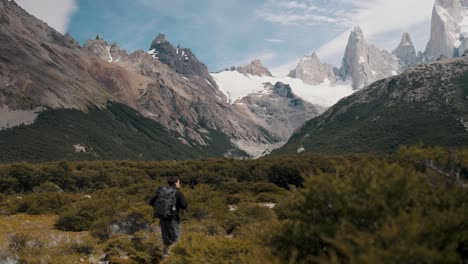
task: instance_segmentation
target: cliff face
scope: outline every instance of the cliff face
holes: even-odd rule
[[[466,49],[466,44],[462,44],[468,36],[468,0],[437,0],[434,5],[431,24],[431,33],[430,40],[426,48],[424,60],[429,62],[434,61],[442,55],[448,58],[458,57],[462,55]]]

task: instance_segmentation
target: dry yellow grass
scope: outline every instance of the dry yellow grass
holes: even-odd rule
[[[0,216],[0,246],[6,247],[8,244],[10,236],[16,233],[23,233],[29,236],[37,239],[49,241],[60,238],[76,238],[86,236],[87,232],[76,233],[59,231],[54,229],[55,222],[58,216],[56,215],[35,215],[15,214],[17,215],[5,216]]]
[[[57,215],[33,215],[17,214],[9,216],[0,216],[0,248],[7,249],[17,254],[20,263],[79,263],[91,261],[94,256],[87,254],[80,254],[77,250],[77,245],[91,246],[94,254],[100,254],[101,250],[97,249],[99,245],[95,241],[88,232],[66,232],[54,229],[54,225],[58,217]],[[19,241],[25,241],[25,243],[18,247],[22,243]]]

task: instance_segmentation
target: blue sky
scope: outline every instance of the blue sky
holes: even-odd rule
[[[392,49],[396,47],[403,32],[408,31],[412,36],[417,48],[423,50],[429,37],[430,20],[433,0],[276,0],[105,0],[17,0],[25,9],[47,22],[61,32],[69,32],[81,43],[88,39],[93,38],[98,34],[111,43],[118,42],[120,46],[130,52],[140,49],[147,50],[151,42],[158,33],[164,33],[173,44],[180,44],[191,49],[201,61],[208,65],[210,71],[216,71],[232,66],[239,66],[258,58],[279,75],[287,73],[303,55],[317,51],[324,61],[339,66],[350,30],[357,24],[362,27],[368,41],[381,48]]]

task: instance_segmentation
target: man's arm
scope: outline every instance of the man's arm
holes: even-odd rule
[[[188,203],[186,199],[182,193],[183,192],[178,191],[177,190],[176,195],[178,206],[181,209],[186,209],[188,207]]]

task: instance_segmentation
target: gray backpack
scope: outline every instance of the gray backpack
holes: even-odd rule
[[[161,219],[173,219],[176,213],[176,194],[177,190],[172,187],[159,187],[156,196],[152,199],[150,203],[154,209],[154,217]]]

